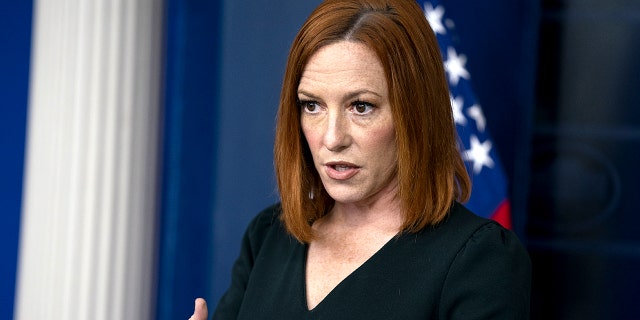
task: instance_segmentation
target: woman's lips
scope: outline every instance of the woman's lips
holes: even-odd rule
[[[325,167],[325,172],[329,178],[336,180],[348,180],[359,172],[360,169],[361,168],[351,163],[345,162],[339,161],[341,162],[329,162],[325,164],[324,169]]]

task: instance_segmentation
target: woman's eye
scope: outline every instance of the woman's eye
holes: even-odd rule
[[[313,101],[300,101],[299,104],[302,109],[306,112],[311,113],[315,113],[319,112],[319,107],[317,102]]]
[[[365,102],[361,101],[357,101],[352,104],[352,108],[355,113],[358,114],[367,114],[371,112],[373,110],[374,106],[370,103]]]

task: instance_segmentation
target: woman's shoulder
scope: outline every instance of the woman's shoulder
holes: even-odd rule
[[[463,228],[472,230],[489,224],[493,224],[495,221],[485,218],[481,217],[472,212],[467,208],[463,205],[457,202],[454,202],[448,215],[443,222],[443,224],[449,224],[457,228],[463,227]]]
[[[478,216],[460,204],[455,203],[447,217],[438,225],[425,229],[419,237],[423,240],[424,245],[437,252],[442,257],[449,257],[453,262],[471,251],[481,254],[489,253],[508,260],[515,258],[525,261],[529,260],[527,251],[515,233],[505,228],[495,221]]]
[[[476,216],[460,205],[452,211],[448,221],[443,224],[449,233],[459,233],[453,230],[458,227],[460,232],[456,239],[456,246],[450,248],[453,259],[449,265],[442,294],[441,309],[444,318],[455,318],[469,312],[482,318],[491,314],[511,315],[506,318],[528,318],[531,278],[531,262],[527,251],[514,232],[503,227],[496,222]],[[465,297],[477,297],[477,299],[459,299]]]
[[[461,234],[463,240],[459,249],[458,256],[459,256],[470,250],[476,250],[481,253],[495,255],[498,260],[501,257],[506,260],[512,260],[517,259],[522,261],[529,262],[528,252],[516,234],[511,230],[505,228],[496,221],[480,217],[476,215],[461,205],[457,205],[456,211],[452,211],[453,224],[466,231]]]
[[[261,211],[251,220],[246,229],[245,236],[247,238],[252,242],[261,242],[270,236],[277,235],[281,236],[287,233],[280,218],[281,212],[280,202],[267,207]]]
[[[437,232],[446,238],[450,237],[465,242],[472,238],[483,235],[506,235],[518,238],[513,232],[503,227],[496,221],[478,216],[462,205],[456,202],[452,207],[448,216],[439,224],[433,227],[433,231]],[[448,239],[449,242],[454,239]]]
[[[280,203],[276,203],[267,207],[262,210],[253,218],[249,224],[250,227],[261,229],[259,228],[269,228],[275,224],[279,224],[280,222],[281,207]]]

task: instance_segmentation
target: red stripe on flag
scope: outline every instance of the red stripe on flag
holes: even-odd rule
[[[510,203],[507,199],[501,202],[501,203],[498,207],[494,213],[491,218],[502,225],[504,227],[511,230],[512,228],[512,223],[510,209]]]

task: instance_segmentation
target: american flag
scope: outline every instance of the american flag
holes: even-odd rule
[[[507,180],[488,131],[485,117],[472,89],[471,77],[465,66],[467,61],[466,56],[455,47],[451,35],[454,24],[452,20],[447,18],[444,6],[436,0],[431,0],[423,3],[423,8],[427,19],[437,38],[441,51],[448,80],[452,107],[457,130],[462,144],[461,149],[471,177],[473,186],[471,198],[465,205],[477,215],[495,220],[507,228],[511,228],[511,216],[507,190]]]

